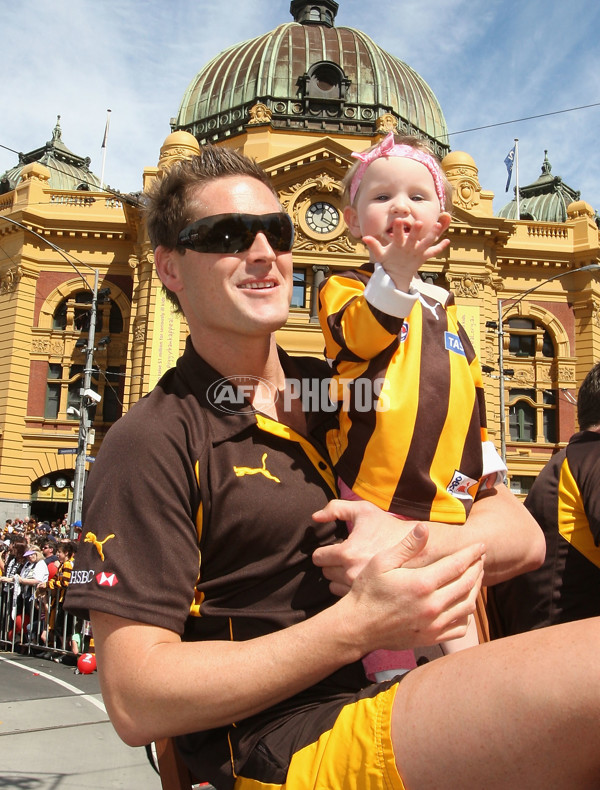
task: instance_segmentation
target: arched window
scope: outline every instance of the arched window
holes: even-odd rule
[[[89,333],[92,302],[92,292],[88,289],[79,288],[57,304],[52,313],[51,333],[64,333],[64,353],[61,360],[48,356],[44,416],[47,421],[76,421],[80,420],[81,393],[88,356]],[[106,288],[99,291],[97,304],[90,387],[101,396],[99,404],[88,407],[88,415],[95,428],[104,423],[112,423],[121,416],[126,362],[126,330],[123,312],[117,301],[109,298],[110,290]],[[123,296],[118,299],[123,304]]]
[[[70,330],[83,333],[88,333],[89,329],[90,313],[92,305],[92,292],[88,290],[80,290],[63,299],[53,312],[52,326],[53,330]],[[116,302],[109,300],[103,301],[99,300],[97,304],[96,322],[95,333],[112,334],[120,334],[123,330],[124,323],[122,313]]]
[[[537,442],[537,437],[535,399],[535,390],[525,390],[511,389],[509,392],[509,421],[510,437],[512,441],[519,442]]]
[[[548,358],[554,357],[555,351],[552,339],[547,329],[539,328],[534,321],[524,318],[512,318],[508,320],[510,340],[509,345],[509,354],[519,357],[531,357],[542,356]],[[540,333],[542,333],[541,346],[538,351]]]
[[[556,371],[549,364],[556,356],[555,344],[548,329],[530,318],[515,317],[508,320],[508,354],[504,357],[505,373],[509,370],[505,380],[508,388],[509,426],[510,440],[514,442],[541,443],[555,444],[558,440],[557,383],[547,378],[556,375]],[[520,384],[531,381],[531,387],[515,386],[515,371]]]

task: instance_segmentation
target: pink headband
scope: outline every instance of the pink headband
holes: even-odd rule
[[[437,160],[431,154],[409,145],[395,143],[393,132],[389,132],[387,136],[375,147],[364,153],[353,152],[352,156],[361,161],[352,179],[350,189],[350,201],[353,203],[361,181],[368,166],[378,158],[395,156],[412,159],[424,165],[432,175],[442,211],[445,210],[446,192],[441,169]]]

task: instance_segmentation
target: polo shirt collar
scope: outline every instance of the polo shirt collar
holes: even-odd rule
[[[600,440],[600,433],[594,431],[584,430],[573,435],[569,440],[569,444],[589,442],[592,442]]]
[[[184,353],[178,360],[176,365],[177,371],[205,410],[209,421],[214,442],[219,443],[230,439],[257,424],[256,415],[250,403],[245,400],[239,407],[232,405],[230,413],[217,409],[207,396],[210,386],[224,377],[205,361],[196,351],[189,336],[188,336]],[[300,378],[307,375],[323,376],[327,369],[325,363],[316,359],[309,361],[309,370],[297,360],[278,347],[279,357],[286,377]],[[336,414],[321,411],[307,413],[307,430],[310,435],[318,434],[329,426]]]

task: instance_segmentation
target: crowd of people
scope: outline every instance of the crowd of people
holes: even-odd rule
[[[31,518],[25,521],[17,519],[6,521],[0,544],[0,640],[11,644],[17,652],[35,652],[42,657],[54,661],[75,664],[82,645],[81,631],[86,629],[84,624],[65,614],[62,604],[70,581],[78,542],[67,537],[70,527],[66,518],[51,523]]]
[[[29,541],[38,544],[47,537],[57,540],[69,538],[70,528],[68,517],[66,514],[64,516],[50,521],[32,516],[26,519],[15,518],[13,519],[6,519],[4,527],[2,531],[1,540],[5,541],[10,539],[12,535],[23,535],[27,537]],[[74,530],[76,540],[81,531],[81,522],[77,521],[72,525]]]

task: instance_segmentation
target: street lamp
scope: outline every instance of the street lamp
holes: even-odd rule
[[[102,398],[91,389],[91,378],[93,370],[93,356],[97,307],[99,294],[98,287],[99,271],[75,258],[78,263],[94,271],[94,285],[92,291],[92,301],[90,313],[90,322],[87,343],[79,341],[75,344],[77,348],[86,347],[86,358],[84,372],[83,385],[80,391],[80,405],[78,410],[79,427],[77,451],[73,485],[73,500],[71,510],[69,536],[72,540],[74,534],[74,522],[81,519],[83,492],[85,484],[85,466],[87,454],[87,444],[91,423],[88,411],[92,403],[98,403]],[[33,235],[58,253],[77,273],[82,280],[87,289],[91,288],[83,275],[62,249],[37,232],[16,220],[3,215],[2,220],[10,223]],[[110,289],[106,288],[100,292],[103,296],[110,293]],[[103,338],[103,342],[107,342],[107,338]]]
[[[586,271],[600,271],[600,264],[596,263],[583,266],[577,269],[561,272],[538,283],[514,298],[502,300],[498,298],[498,322],[496,327],[494,322],[487,322],[487,327],[497,329],[498,343],[498,354],[500,397],[500,443],[502,460],[506,462],[506,436],[505,413],[505,382],[504,357],[504,336],[503,323],[506,313],[517,305],[529,294],[552,281],[574,273]],[[512,302],[503,314],[503,306],[505,301]]]
[[[98,286],[99,273],[95,268],[94,273],[94,282],[89,320],[88,337],[85,351],[86,355],[82,384],[80,391],[79,422],[78,442],[73,485],[73,497],[70,521],[69,536],[72,540],[74,533],[74,523],[81,520],[84,488],[85,484],[85,468],[88,446],[88,440],[92,423],[89,414],[90,408],[100,402],[101,396],[91,388],[93,368],[93,356],[95,349],[95,340],[96,320],[99,297],[104,301],[110,292],[110,288],[103,288],[99,293]],[[110,338],[106,337],[100,340],[104,345],[110,342]]]

